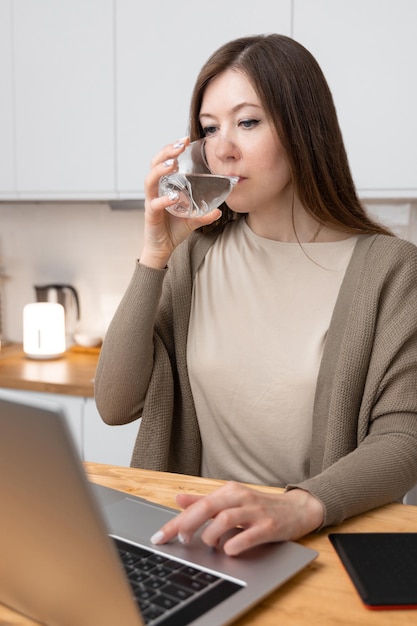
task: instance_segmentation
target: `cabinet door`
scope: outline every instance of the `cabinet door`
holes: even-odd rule
[[[84,460],[87,461],[121,466],[130,467],[131,456],[140,424],[140,420],[129,424],[117,426],[110,426],[104,423],[101,418],[96,407],[95,401],[91,398],[86,398],[84,405]]]
[[[211,53],[222,44],[236,37],[258,33],[274,31],[289,35],[291,26],[291,0],[214,0],[202,7],[193,0],[174,2],[167,0],[154,0],[144,5],[136,0],[116,0],[116,15],[117,65],[116,71],[118,160],[117,183],[121,198],[143,196],[143,181],[148,171],[151,158],[166,144],[186,135],[188,131],[188,112],[191,93],[198,72]]]
[[[114,191],[114,125],[113,0],[28,0],[13,0],[15,75],[16,141],[18,188],[21,198],[30,197],[98,198]]]
[[[12,58],[12,0],[0,0],[0,117],[0,197],[4,195],[10,197],[15,191],[15,179],[14,132],[13,95]]]
[[[388,197],[415,196],[417,192],[417,85],[416,79],[417,39],[416,35],[417,7],[415,0],[351,0],[347,2],[336,2],[332,0],[294,0],[294,27],[293,36],[313,53],[322,67],[332,90],[355,181],[363,197],[382,196]]]

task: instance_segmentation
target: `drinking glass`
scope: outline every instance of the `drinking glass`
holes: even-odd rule
[[[240,152],[236,145],[226,137],[217,134],[211,137],[202,138],[191,143],[185,149],[177,158],[178,168],[176,172],[161,177],[158,190],[161,197],[176,191],[179,195],[177,202],[173,205],[166,207],[167,211],[178,217],[190,218],[202,216],[219,206],[227,198],[239,179],[238,171],[241,163],[241,157]]]

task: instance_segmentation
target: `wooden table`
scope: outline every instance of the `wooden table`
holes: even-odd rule
[[[2,347],[0,354],[0,387],[11,389],[55,393],[85,397],[94,397],[94,386],[93,382],[99,353],[99,349],[82,349],[75,347],[70,349],[62,356],[55,359],[39,360],[31,359],[25,356],[21,344],[14,344]]]
[[[301,540],[303,544],[320,552],[319,557],[309,566],[280,589],[261,602],[258,606],[236,622],[241,626],[311,626],[417,626],[417,610],[383,611],[371,611],[364,607],[329,542],[327,536],[332,527]],[[220,485],[221,481],[197,478],[181,475],[86,463],[86,471],[91,481],[128,492],[175,508],[175,495],[181,491],[206,494]],[[393,532],[417,532],[417,507],[400,504],[391,504],[351,519],[336,528],[337,531],[360,532],[378,531]],[[35,626],[35,622],[24,618],[0,605],[0,626]],[[264,491],[271,492],[279,490],[263,486]]]

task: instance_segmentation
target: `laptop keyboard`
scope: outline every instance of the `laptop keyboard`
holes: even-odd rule
[[[242,588],[241,585],[204,570],[199,569],[142,547],[135,546],[114,538],[117,548],[143,619],[146,624],[150,626],[161,624],[165,626],[185,626]]]

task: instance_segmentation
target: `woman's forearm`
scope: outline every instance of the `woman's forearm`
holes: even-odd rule
[[[95,380],[95,396],[97,407],[103,420],[110,424],[120,424],[132,421],[140,417],[153,366],[153,338],[154,324],[165,272],[151,269],[138,264],[125,294],[120,303],[106,334],[100,354]]]

